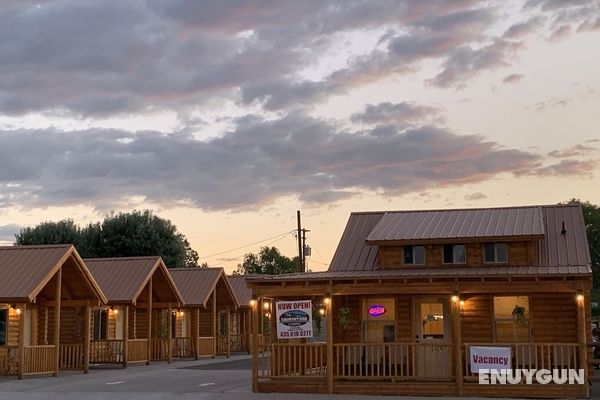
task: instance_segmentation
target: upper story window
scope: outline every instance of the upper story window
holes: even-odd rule
[[[507,253],[507,247],[506,243],[484,243],[484,262],[489,263],[506,263],[508,258]]]
[[[403,263],[411,265],[424,265],[425,261],[425,253],[424,246],[420,245],[407,245],[403,247]]]
[[[447,244],[443,246],[443,260],[444,264],[466,264],[466,253],[464,244]]]

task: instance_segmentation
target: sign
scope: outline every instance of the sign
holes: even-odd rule
[[[277,339],[308,338],[313,338],[312,307],[312,301],[308,300],[297,300],[295,301],[278,301],[275,303],[276,309],[277,335]]]
[[[381,305],[373,305],[369,307],[368,310],[369,315],[373,317],[377,317],[381,316],[385,314],[387,310],[386,310],[385,306]]]
[[[497,371],[509,369],[511,368],[511,347],[488,347],[470,346],[470,366],[471,372],[475,373],[481,370],[497,370]]]

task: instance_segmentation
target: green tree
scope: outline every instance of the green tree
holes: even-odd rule
[[[600,206],[591,203],[591,202],[573,198],[565,203],[570,204],[577,204],[581,206],[583,213],[592,264],[594,284],[596,290],[600,289]]]
[[[167,266],[171,268],[184,267],[197,267],[198,255],[190,246],[184,235],[178,232],[176,228],[169,220],[158,217],[149,210],[139,211],[135,210],[127,213],[112,213],[106,216],[102,222],[89,224],[83,228],[79,228],[72,220],[66,220],[55,223],[45,222],[33,228],[24,228],[16,236],[16,245],[72,243],[77,247],[79,253],[84,257],[161,256]]]
[[[261,248],[258,254],[250,253],[245,255],[242,263],[238,265],[236,270],[234,273],[239,275],[262,274],[267,274],[271,275],[298,272],[297,258],[291,259],[286,256],[281,254],[279,250],[275,247],[270,247],[266,246]]]

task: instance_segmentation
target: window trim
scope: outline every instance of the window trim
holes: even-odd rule
[[[467,248],[465,244],[461,244],[461,243],[454,244],[450,243],[451,244],[446,244],[442,245],[442,264],[447,265],[466,265],[467,263]],[[456,262],[455,258],[456,254],[455,255],[454,248],[457,246],[463,246],[464,252],[464,261],[460,262]],[[453,260],[452,262],[446,262],[445,259],[445,247],[447,246],[452,246],[452,252],[453,252],[452,256]]]
[[[419,266],[427,265],[426,264],[426,255],[425,246],[423,245],[403,245],[402,248],[402,265]],[[416,247],[422,247],[423,249],[423,261],[422,263],[418,263],[414,262],[415,258],[414,248]],[[408,247],[410,247],[412,251],[412,256],[413,262],[411,263],[406,263],[406,259],[405,254],[407,246]]]
[[[487,242],[482,244],[482,251],[483,263],[486,264],[508,264],[509,260],[509,256],[508,246],[507,242]],[[506,260],[502,261],[497,261],[498,256],[497,247],[500,243],[501,244],[505,245],[506,249]],[[494,261],[487,261],[486,258],[486,254],[485,247],[489,244],[494,245]]]

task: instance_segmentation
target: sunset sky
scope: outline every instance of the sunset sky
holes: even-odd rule
[[[339,1],[84,1],[78,0],[40,1],[4,0],[0,2],[0,242],[11,244],[18,229],[48,220],[71,218],[80,223],[99,220],[108,212],[150,208],[173,222],[206,262],[232,271],[244,253],[258,250],[261,245],[274,245],[291,257],[297,252],[293,233],[296,210],[301,209],[313,252],[308,264],[313,271],[326,269],[351,211],[473,207],[556,203],[574,197],[600,204],[600,1],[580,0],[473,1],[469,0]]]

